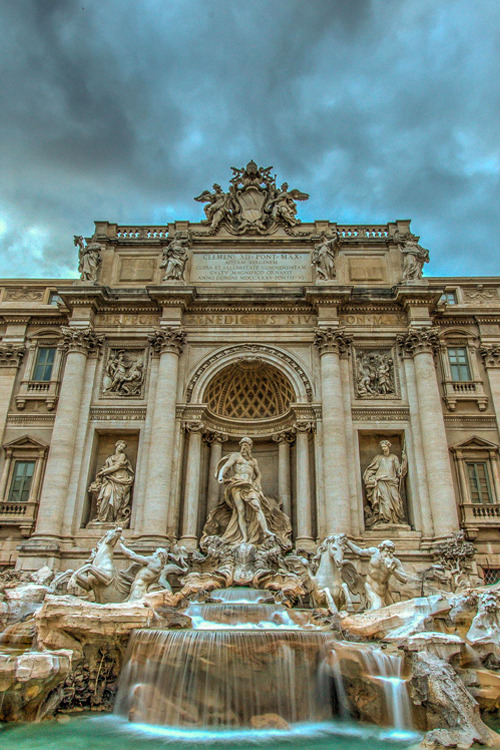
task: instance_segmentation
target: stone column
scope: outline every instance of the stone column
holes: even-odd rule
[[[291,481],[290,448],[294,438],[292,434],[287,432],[283,432],[273,436],[273,441],[278,442],[278,491],[279,497],[282,503],[283,512],[291,519],[292,515],[291,498]]]
[[[314,428],[314,424],[307,422],[297,422],[296,427],[296,501],[297,523],[296,545],[309,547],[312,541],[312,519],[311,496],[310,473],[309,440],[309,434]]]
[[[167,524],[169,516],[169,506],[171,499],[172,462],[175,434],[175,423],[177,395],[178,361],[185,342],[185,332],[179,327],[157,328],[153,334],[148,335],[153,354],[159,357],[156,389],[153,402],[147,406],[152,412],[149,455],[144,511],[141,534],[141,540],[155,544],[164,542],[167,534]]]
[[[196,548],[198,537],[198,525],[200,486],[202,437],[205,427],[203,422],[191,422],[184,425],[188,435],[187,468],[186,472],[182,524],[182,535],[180,543],[191,550]]]
[[[14,384],[17,373],[25,352],[25,347],[21,344],[2,343],[0,346],[0,425],[2,425],[2,437],[5,427],[8,413],[10,406]]]
[[[314,344],[318,348],[321,358],[321,375],[323,438],[323,464],[326,513],[326,534],[351,533],[351,513],[349,499],[348,468],[348,460],[344,426],[344,419],[342,387],[340,368],[340,354],[346,352],[351,340],[341,329],[326,328],[316,330]]]
[[[217,466],[222,456],[222,444],[229,438],[221,433],[209,431],[205,436],[205,440],[210,446],[210,456],[207,487],[207,501],[206,512],[207,518],[211,511],[215,508],[218,503],[220,492],[220,485],[217,479],[216,474]]]
[[[74,455],[87,359],[89,353],[96,352],[101,348],[104,338],[95,334],[91,328],[75,328],[62,328],[64,340],[63,345],[67,353],[66,360],[45,474],[40,500],[36,530],[30,542],[25,545],[43,546],[45,542],[56,544],[61,534],[65,508]]]
[[[448,536],[459,528],[458,512],[453,485],[447,440],[442,410],[442,404],[437,381],[433,355],[439,346],[439,334],[434,328],[410,328],[406,334],[398,336],[398,342],[403,351],[413,356],[415,369],[415,378],[422,437],[423,449],[435,535],[439,537]]]
[[[480,351],[488,376],[492,398],[492,401],[496,417],[498,429],[500,432],[500,345],[482,345]]]

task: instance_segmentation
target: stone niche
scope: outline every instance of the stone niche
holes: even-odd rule
[[[367,487],[363,477],[367,468],[377,456],[383,452],[379,442],[387,439],[391,444],[390,453],[396,455],[401,465],[404,441],[403,434],[390,431],[378,431],[376,432],[359,432],[359,441],[360,468],[365,525],[366,529],[373,531],[389,528],[391,524],[374,521],[370,514],[370,506]],[[404,517],[399,526],[408,529],[413,525],[407,489],[407,473],[398,486],[402,502]]]
[[[89,522],[96,526],[105,524],[97,524],[92,520],[96,517],[97,509],[97,493],[89,490],[96,477],[96,475],[105,464],[108,457],[114,454],[117,441],[122,440],[126,443],[125,453],[131,464],[135,473],[136,470],[139,439],[139,433],[136,431],[104,431],[95,433],[94,449],[87,483],[86,500],[82,520],[82,527],[88,526]],[[131,487],[131,504],[133,504],[135,482]]]

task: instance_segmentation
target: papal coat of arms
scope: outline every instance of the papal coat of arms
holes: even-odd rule
[[[207,204],[204,209],[207,218],[201,222],[209,225],[210,233],[215,233],[223,223],[231,231],[237,234],[249,233],[264,234],[275,226],[282,225],[287,229],[301,223],[296,216],[297,210],[296,200],[308,200],[309,195],[296,189],[290,190],[286,181],[279,189],[276,184],[276,176],[271,174],[272,167],[260,168],[251,160],[246,167],[240,169],[232,167],[233,176],[230,182],[228,192],[224,192],[219,184],[213,184],[213,192],[206,190],[194,199]]]

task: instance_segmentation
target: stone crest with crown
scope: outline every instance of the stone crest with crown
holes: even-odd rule
[[[224,192],[219,184],[213,184],[213,192],[206,190],[194,199],[207,204],[203,207],[207,218],[201,222],[209,226],[209,233],[213,234],[223,225],[231,232],[237,234],[266,234],[281,225],[287,230],[299,224],[296,201],[308,200],[309,195],[296,189],[289,189],[289,185],[285,182],[279,188],[276,184],[276,175],[271,174],[272,166],[263,168],[257,166],[254,161],[250,161],[244,168],[232,168],[233,176],[230,181],[228,192]]]

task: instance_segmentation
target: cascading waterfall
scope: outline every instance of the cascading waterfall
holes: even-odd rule
[[[266,714],[276,714],[289,724],[308,721],[324,721],[332,717],[328,675],[320,668],[333,637],[324,633],[306,633],[299,631],[146,631],[140,630],[132,636],[126,664],[122,673],[115,711],[133,721],[164,725],[209,727],[236,726],[251,727],[256,717]]]
[[[192,619],[193,629],[185,631],[139,630],[132,634],[121,676],[115,708],[116,713],[134,722],[177,727],[256,727],[264,716],[274,717],[285,726],[305,722],[324,722],[336,717],[347,720],[353,713],[348,693],[351,689],[349,665],[355,664],[368,683],[376,685],[381,701],[385,700],[388,723],[398,728],[411,728],[410,709],[405,682],[402,676],[403,659],[366,645],[335,641],[333,633],[315,625],[309,614],[272,603],[263,603],[259,594],[226,590],[223,602],[206,604],[190,603],[187,613]]]

